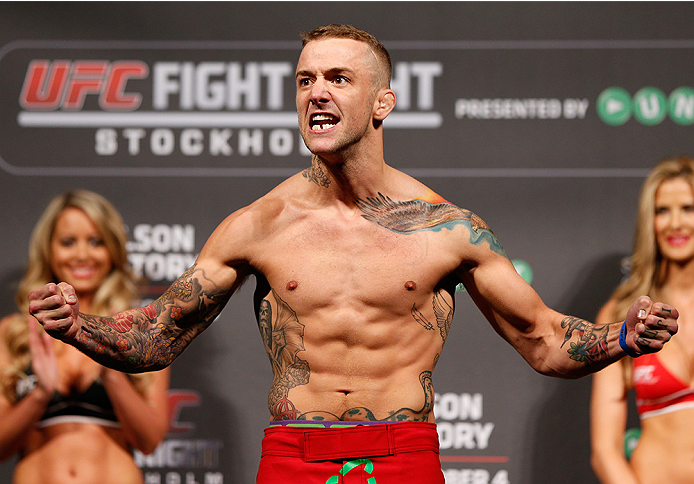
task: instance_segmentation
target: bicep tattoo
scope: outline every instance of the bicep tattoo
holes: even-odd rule
[[[196,325],[206,328],[216,318],[231,295],[228,291],[219,289],[217,285],[206,276],[205,272],[195,264],[181,275],[154,304],[156,311],[159,316],[163,314],[168,316],[167,321],[180,328]]]

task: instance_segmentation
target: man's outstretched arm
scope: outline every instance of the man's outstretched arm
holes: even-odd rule
[[[216,264],[205,264],[199,260],[176,280],[162,296],[146,307],[125,311],[110,317],[79,314],[79,302],[72,286],[66,283],[50,284],[32,292],[30,296],[30,312],[44,327],[50,335],[74,346],[101,364],[116,369],[129,372],[150,371],[166,367],[212,322],[221,311],[236,287],[237,277],[236,271],[228,267],[221,268]]]
[[[458,273],[473,300],[498,333],[511,343],[529,364],[539,373],[567,378],[575,378],[597,371],[628,354],[634,355],[659,351],[677,331],[677,310],[663,303],[655,302],[644,296],[635,301],[628,313],[626,321],[600,325],[575,317],[561,314],[547,307],[534,290],[518,274],[510,261],[495,248],[500,245],[492,233],[493,241],[468,244],[467,251],[470,257]],[[477,235],[474,230],[470,229],[471,234]]]

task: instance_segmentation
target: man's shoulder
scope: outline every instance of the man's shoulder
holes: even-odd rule
[[[283,225],[287,226],[286,215],[288,202],[285,189],[279,186],[248,205],[238,209],[226,217],[216,228],[206,242],[204,252],[209,255],[214,253],[213,257],[225,261],[244,261],[251,262],[257,259],[267,248],[266,242],[270,241],[281,229]]]
[[[444,204],[452,206],[459,209],[464,210],[447,199],[419,180],[397,169],[392,169],[396,180],[395,188],[390,196],[395,200],[402,201],[407,201],[416,200],[424,202],[430,205]]]
[[[388,217],[391,223],[397,221],[412,227],[410,231],[431,230],[435,231],[440,235],[449,235],[449,231],[440,231],[444,226],[451,229],[460,224],[474,232],[484,231],[491,232],[490,228],[479,215],[468,209],[458,205],[455,200],[449,200],[412,176],[393,168],[395,182],[390,185],[386,191],[361,201],[360,206],[367,219],[384,218]]]
[[[281,183],[265,194],[250,204],[237,210],[225,218],[218,228],[218,230],[232,229],[236,231],[246,228],[252,229],[256,231],[263,228],[270,229],[274,223],[281,221],[286,212],[288,207],[292,205],[297,196],[296,193],[296,175]]]
[[[371,212],[376,212],[380,219],[385,219],[388,215],[388,223],[404,232],[425,231],[433,231],[442,240],[451,241],[468,255],[480,252],[487,254],[489,249],[494,253],[506,256],[503,248],[490,227],[479,215],[471,210],[458,205],[452,200],[445,198],[434,190],[408,175],[400,177],[399,190],[389,197],[379,194],[379,198],[370,200],[368,207]],[[460,232],[454,229],[458,226],[462,226],[467,235],[461,238],[457,236]]]

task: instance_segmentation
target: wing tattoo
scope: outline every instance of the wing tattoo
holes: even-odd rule
[[[489,243],[491,250],[505,256],[505,252],[501,244],[488,226],[483,220],[473,213],[455,206],[449,203],[438,203],[434,204],[421,200],[414,200],[397,202],[379,192],[377,197],[369,197],[365,200],[360,199],[356,202],[358,207],[362,212],[362,217],[369,221],[396,233],[407,234],[426,230],[439,231],[445,228],[450,229],[459,224],[467,226],[470,230],[470,242],[478,246],[484,241]]]

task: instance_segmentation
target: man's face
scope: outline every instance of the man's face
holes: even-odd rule
[[[375,67],[376,60],[365,43],[351,39],[335,38],[310,41],[304,48],[298,61],[296,78],[297,84],[296,103],[301,134],[310,151],[318,155],[328,155],[342,151],[360,141],[371,127],[375,96],[372,73]]]

